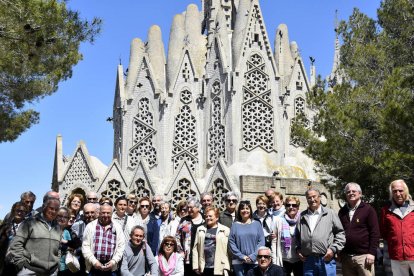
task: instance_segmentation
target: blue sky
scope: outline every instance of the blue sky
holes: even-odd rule
[[[102,32],[94,44],[82,44],[81,49],[84,59],[74,68],[72,78],[60,84],[59,89],[56,93],[33,104],[32,107],[41,113],[40,122],[24,133],[14,143],[0,143],[0,182],[2,189],[0,196],[0,219],[4,216],[23,191],[32,190],[38,197],[34,207],[40,206],[42,196],[51,186],[56,135],[63,135],[63,147],[64,155],[72,155],[78,142],[82,140],[85,142],[90,154],[97,157],[108,166],[111,161],[113,136],[112,124],[106,121],[106,117],[112,117],[112,109],[117,65],[121,62],[126,70],[128,64],[130,41],[136,37],[146,41],[149,27],[155,24],[159,25],[162,31],[165,47],[167,49],[170,26],[174,15],[183,12],[188,4],[195,3],[201,8],[201,0],[124,0],[120,1],[98,0],[71,0],[68,5],[73,9],[80,11],[82,17],[90,19],[94,16],[102,17],[104,23]],[[376,11],[380,4],[380,0],[299,0],[293,1],[261,0],[261,6],[271,43],[273,48],[275,32],[279,24],[284,23],[288,26],[290,40],[296,41],[309,72],[309,55],[316,59],[317,74],[328,75],[332,67],[334,44],[334,32],[335,10],[339,11],[339,19],[347,19],[355,6],[371,17],[376,18]]]

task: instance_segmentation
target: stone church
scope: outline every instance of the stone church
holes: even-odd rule
[[[287,25],[281,24],[277,29],[274,44],[272,48],[258,0],[202,0],[202,11],[194,4],[188,6],[185,12],[175,15],[172,22],[167,54],[161,36],[161,29],[155,25],[150,28],[145,42],[138,38],[132,40],[128,69],[119,64],[117,69],[112,121],[114,130],[113,157],[111,164],[104,164],[97,158],[89,154],[84,142],[79,143],[72,156],[63,156],[62,136],[57,136],[52,188],[60,192],[62,204],[66,204],[67,197],[72,193],[85,193],[92,190],[103,196],[114,198],[134,192],[139,196],[161,194],[174,204],[190,195],[198,195],[206,191],[212,192],[217,206],[223,207],[222,195],[231,190],[238,192],[242,198],[253,200],[267,189],[271,187],[287,195],[302,196],[309,186],[317,186],[323,193],[323,204],[333,207],[335,199],[328,186],[321,184],[321,177],[315,171],[315,162],[305,155],[290,134],[291,121],[299,114],[306,124],[311,124],[313,112],[306,103],[306,96],[315,82],[315,67],[311,65],[309,78],[296,42],[289,40]]]

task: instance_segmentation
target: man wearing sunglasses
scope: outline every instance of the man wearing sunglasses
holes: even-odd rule
[[[283,268],[277,265],[273,264],[271,254],[272,256],[271,251],[268,247],[262,246],[263,247],[259,247],[257,255],[257,261],[258,265],[252,269],[248,271],[247,276],[284,276],[284,272]]]
[[[230,228],[231,228],[231,226],[235,220],[237,203],[238,203],[238,197],[236,193],[232,191],[231,191],[227,193],[226,193],[224,197],[226,208],[223,212],[220,213],[219,222],[224,225]]]

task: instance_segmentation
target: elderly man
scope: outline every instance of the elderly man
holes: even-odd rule
[[[297,250],[299,257],[304,263],[304,275],[314,276],[323,275],[336,275],[336,263],[334,257],[335,254],[343,249],[345,242],[345,235],[343,227],[338,216],[333,210],[321,206],[321,199],[320,191],[314,188],[311,188],[306,191],[305,195],[308,205],[308,209],[302,212],[300,220],[297,225],[296,237],[297,241]]]
[[[202,213],[204,214],[204,210],[208,207],[212,207],[213,205],[213,197],[212,193],[208,192],[205,192],[200,195],[201,203],[202,207],[201,212]]]
[[[152,251],[153,255],[158,255],[159,246],[161,243],[164,237],[170,235],[169,224],[171,220],[170,213],[170,204],[166,202],[162,202],[160,206],[161,206],[161,215],[159,219],[152,217],[150,219],[147,226],[147,232],[148,230],[147,237],[148,244]]]
[[[380,226],[382,237],[388,242],[388,250],[391,261],[391,266],[393,275],[408,276],[410,268],[414,272],[414,202],[411,198],[408,187],[404,180],[395,180],[389,185],[390,201],[392,201],[381,209],[381,219]]]
[[[230,228],[235,220],[236,214],[236,209],[238,201],[238,197],[236,193],[232,191],[225,193],[224,200],[226,205],[226,209],[222,212],[220,213],[219,220],[220,223]]]
[[[98,217],[98,211],[97,206],[93,203],[88,203],[84,205],[83,210],[83,218],[80,220],[74,223],[71,228],[73,233],[74,234],[81,240],[79,241],[83,241],[84,232],[87,224],[88,224],[94,220]],[[85,271],[85,260],[83,257],[82,252],[82,248],[81,246],[78,248],[76,248],[75,252],[78,257],[79,255],[79,260],[81,271]]]
[[[144,228],[138,225],[132,228],[130,235],[130,241],[126,245],[122,260],[121,271],[121,276],[143,276],[147,274],[154,276],[158,276],[158,265],[156,260],[152,252],[150,247],[146,244],[144,239],[145,235]]]
[[[340,257],[342,264],[342,272],[344,276],[362,275],[374,275],[375,273],[374,265],[375,257],[378,246],[380,235],[378,220],[375,210],[368,204],[361,200],[362,192],[360,185],[350,182],[345,187],[345,191],[347,204],[341,208],[338,215],[344,228],[346,237],[346,241],[344,249],[341,252]]]
[[[163,201],[163,199],[162,195],[155,195],[152,199],[152,208],[153,208],[150,214],[151,217],[156,217],[154,218],[159,219],[161,215],[161,208],[160,206]]]
[[[13,241],[10,246],[10,261],[16,268],[19,271],[17,275],[51,275],[57,271],[59,262],[58,250],[60,245],[61,235],[62,232],[56,220],[60,204],[60,200],[53,198],[48,198],[43,205],[42,213],[37,214],[35,217],[25,220],[19,228]]]
[[[89,191],[86,195],[87,204],[88,203],[98,203],[99,199],[97,193],[92,191]]]
[[[86,226],[83,238],[82,251],[86,264],[86,271],[91,275],[107,275],[116,276],[117,265],[121,260],[125,246],[125,240],[122,228],[119,224],[112,222],[112,206],[105,203],[100,206],[100,210],[98,219],[91,222]]]
[[[267,247],[263,246],[258,248],[257,261],[258,265],[252,269],[248,270],[247,276],[285,276],[283,268],[279,266],[272,263],[272,257],[271,250]]]

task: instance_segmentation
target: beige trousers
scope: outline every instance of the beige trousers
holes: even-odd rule
[[[350,256],[345,254],[341,254],[342,270],[343,276],[374,276],[375,274],[375,269],[374,264],[367,266],[365,262],[366,258],[367,255],[362,255]]]

